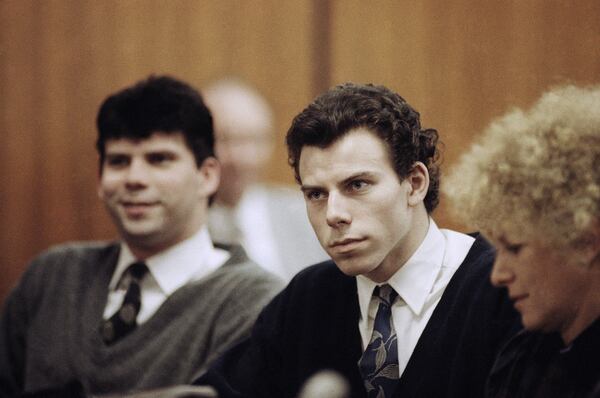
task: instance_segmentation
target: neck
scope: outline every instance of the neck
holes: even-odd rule
[[[426,237],[429,227],[429,216],[424,207],[416,209],[414,216],[414,222],[404,238],[396,244],[395,248],[391,250],[383,261],[381,267],[377,267],[373,273],[364,275],[370,279],[377,283],[385,282],[391,278],[410,258],[418,248]]]
[[[600,296],[598,293],[598,288],[600,285],[600,270],[596,269],[592,270],[587,288],[582,303],[577,309],[576,315],[574,317],[560,332],[563,341],[565,345],[569,345],[593,323],[600,317]]]
[[[128,243],[129,248],[131,252],[134,256],[136,260],[143,261],[144,261],[148,258],[153,256],[166,249],[167,247],[159,249],[156,248],[148,249]]]
[[[200,222],[192,224],[187,231],[176,236],[167,236],[164,234],[152,238],[147,236],[141,239],[133,236],[124,236],[122,237],[137,260],[144,260],[157,254],[169,249],[190,238],[200,230],[205,223],[200,220],[198,221]]]

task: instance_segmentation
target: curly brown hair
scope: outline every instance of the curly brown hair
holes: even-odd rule
[[[426,210],[431,213],[439,202],[439,163],[438,132],[434,129],[421,129],[419,113],[406,102],[401,96],[385,87],[367,84],[344,83],[333,88],[318,97],[299,114],[295,117],[287,133],[288,160],[294,171],[297,182],[301,183],[299,172],[299,164],[301,152],[304,146],[315,146],[325,149],[350,131],[359,127],[364,127],[377,134],[386,144],[396,173],[401,181],[408,176],[416,162],[422,162],[428,169],[430,184],[424,202]]]

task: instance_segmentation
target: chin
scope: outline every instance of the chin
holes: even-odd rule
[[[335,263],[340,270],[342,272],[346,275],[351,276],[355,276],[370,273],[373,269],[373,267],[366,266],[363,261],[360,262],[356,259],[337,259],[333,258]]]
[[[522,324],[524,328],[530,331],[541,331],[545,332],[544,327],[544,323],[539,319],[534,316],[528,315],[522,313],[521,318]]]
[[[122,235],[127,237],[129,241],[135,242],[140,245],[150,245],[154,244],[158,241],[164,240],[163,234],[158,230],[154,228],[127,228]]]

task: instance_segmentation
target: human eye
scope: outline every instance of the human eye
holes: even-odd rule
[[[347,185],[348,189],[351,191],[358,192],[364,190],[369,184],[367,181],[359,179],[354,179],[356,180],[351,180]]]
[[[120,154],[107,154],[105,160],[105,164],[110,167],[113,168],[118,168],[127,166],[130,162],[130,157],[126,155]]]
[[[514,244],[507,243],[505,246],[506,250],[512,254],[515,255],[519,254],[524,245],[522,244]]]
[[[522,249],[525,245],[524,243],[520,242],[516,242],[509,240],[505,237],[500,237],[500,238],[498,242],[500,247],[510,254],[513,255],[518,255]]]
[[[147,159],[150,164],[157,165],[164,165],[171,161],[175,160],[175,155],[171,153],[165,152],[157,152],[153,153],[150,153],[147,157]]]
[[[322,191],[318,190],[314,190],[310,189],[312,190],[305,190],[304,193],[305,199],[312,202],[321,200],[325,197],[325,193]]]

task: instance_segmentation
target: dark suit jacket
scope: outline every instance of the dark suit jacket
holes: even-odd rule
[[[305,380],[319,370],[331,369],[341,374],[350,384],[353,397],[362,397],[366,394],[356,364],[362,353],[358,322],[360,316],[355,278],[342,274],[333,262],[329,261],[308,268],[296,276],[290,283],[263,311],[254,327],[252,336],[228,352],[196,384],[212,384],[219,392],[221,398],[234,397],[296,397]],[[520,328],[518,317],[504,291],[493,288],[489,281],[494,253],[493,249],[481,236],[477,238],[467,257],[453,276],[420,339],[399,382],[395,397],[413,397],[479,397],[483,395],[485,381],[500,345]]]

